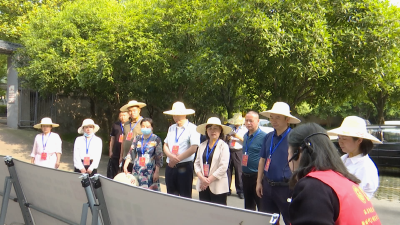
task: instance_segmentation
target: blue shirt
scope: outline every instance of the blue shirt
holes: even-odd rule
[[[248,146],[247,155],[248,155],[248,159],[247,166],[242,166],[242,172],[247,173],[257,173],[258,171],[258,167],[260,156],[260,151],[263,144],[265,138],[267,134],[264,132],[259,128],[250,136],[248,131],[244,136],[243,147],[243,154],[244,156],[246,150],[246,146]],[[257,136],[253,135],[257,134]]]
[[[288,165],[288,140],[287,142],[288,134],[282,141],[273,153],[271,157],[271,161],[269,167],[268,172],[264,171],[264,177],[272,181],[277,182],[283,182],[285,177],[286,181],[291,177],[291,173],[292,174]],[[282,138],[286,131],[281,134],[282,135],[276,136],[276,130],[273,132],[271,132],[266,135],[262,148],[260,152],[260,157],[267,160],[270,156],[271,137],[273,141],[272,150]],[[263,167],[265,169],[265,163]]]

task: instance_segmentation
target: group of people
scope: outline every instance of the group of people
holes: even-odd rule
[[[197,175],[196,189],[199,193],[199,200],[220,204],[227,205],[227,196],[231,194],[232,174],[235,170],[235,186],[239,198],[244,198],[244,205],[246,209],[270,213],[281,213],[285,224],[380,224],[379,219],[370,201],[378,187],[379,181],[377,168],[368,155],[374,144],[381,142],[367,132],[365,120],[355,116],[346,117],[339,128],[327,131],[315,123],[307,123],[291,128],[289,124],[297,124],[302,121],[290,114],[289,105],[283,102],[276,102],[271,109],[260,114],[269,118],[274,131],[265,134],[259,127],[259,113],[249,110],[243,119],[241,114],[236,114],[228,121],[232,126],[223,125],[218,117],[210,117],[206,123],[196,126],[185,117],[196,112],[191,109],[187,109],[182,102],[175,102],[170,110],[163,112],[173,117],[175,123],[169,127],[164,143],[153,131],[153,120],[140,116],[141,109],[147,105],[141,102],[131,101],[120,108],[119,121],[112,125],[110,144],[110,158],[106,176],[113,178],[122,171],[133,176],[135,185],[160,191],[159,171],[163,164],[163,152],[167,157],[166,161],[165,178],[167,193],[188,198],[192,197],[193,172]],[[75,172],[95,174],[101,157],[102,140],[94,134],[100,129],[91,119],[85,119],[77,132],[83,135],[75,139],[74,154],[74,162]],[[43,133],[36,136],[32,154],[32,163],[58,169],[61,153],[61,138],[56,134],[51,132],[51,128],[59,125],[51,122],[51,118],[45,118],[34,128],[41,128]],[[340,147],[345,154],[341,156],[331,140],[332,136],[337,136]]]

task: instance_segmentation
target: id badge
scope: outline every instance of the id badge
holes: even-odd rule
[[[249,155],[246,154],[242,155],[242,166],[246,166],[247,167],[248,160],[248,156]]]
[[[132,139],[133,133],[131,132],[129,132],[127,136],[126,140],[130,141]]]
[[[46,160],[47,158],[47,153],[44,153],[44,151],[41,155],[41,160]]]
[[[234,147],[236,142],[236,140],[232,140],[231,143],[231,147]]]
[[[90,157],[84,157],[84,163],[83,161],[84,166],[90,166]]]
[[[203,164],[204,176],[207,177],[209,176],[209,164]]]
[[[119,143],[122,143],[123,141],[123,135],[122,133],[119,137]]]
[[[172,153],[176,155],[178,154],[179,149],[179,145],[174,145],[172,148]]]
[[[144,157],[139,157],[139,164],[142,168],[143,167],[146,165],[145,161],[146,163],[146,158]]]
[[[266,161],[265,168],[263,169],[267,172],[268,172],[271,161],[271,158],[268,158]]]

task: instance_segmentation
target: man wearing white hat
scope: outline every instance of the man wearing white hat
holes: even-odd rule
[[[141,108],[145,107],[146,105],[145,103],[139,102],[135,100],[131,100],[125,105],[120,108],[120,111],[127,111],[130,117],[130,121],[126,122],[123,127],[124,132],[123,133],[123,140],[121,146],[120,164],[122,161],[122,165],[124,165],[123,158],[127,156],[127,155],[130,150],[132,144],[135,140],[135,137],[142,134],[141,131],[140,121],[144,118],[140,116],[141,110]],[[129,171],[133,170],[132,169],[132,165],[130,162],[130,166],[128,168]]]
[[[235,113],[233,117],[227,121],[234,126],[233,130],[227,136],[227,142],[229,146],[230,152],[230,160],[229,164],[228,173],[229,194],[231,194],[231,188],[230,190],[232,179],[232,173],[235,169],[235,185],[237,194],[240,199],[244,198],[243,192],[242,175],[242,167],[241,163],[243,152],[242,154],[243,146],[243,138],[247,131],[246,127],[243,125],[245,120],[240,113]]]
[[[337,136],[339,137],[338,142],[343,152],[348,153],[341,157],[342,160],[349,172],[362,181],[359,185],[368,196],[370,198],[372,198],[379,185],[379,180],[378,171],[374,163],[370,158],[368,154],[372,149],[374,143],[381,144],[381,141],[367,132],[365,120],[356,116],[348,116],[343,121],[340,127],[332,130],[328,131],[328,135]]]
[[[285,224],[289,224],[289,204],[286,200],[292,196],[289,189],[288,180],[291,176],[291,172],[288,166],[288,147],[287,137],[291,129],[288,124],[296,124],[301,122],[299,119],[290,114],[290,108],[288,104],[283,102],[276,102],[270,110],[259,113],[262,115],[269,118],[275,132],[268,133],[264,140],[263,146],[260,152],[260,158],[258,168],[258,174],[256,191],[258,196],[261,198],[261,211],[271,213],[278,213],[282,214]]]
[[[195,113],[195,111],[191,109],[186,109],[185,105],[181,102],[175,102],[172,107],[172,110],[166,111],[163,114],[172,115],[176,123],[170,126],[168,130],[167,136],[164,141],[164,146],[163,150],[167,157],[166,161],[168,165],[165,172],[165,178],[167,189],[167,193],[189,198],[193,197],[192,196],[193,168],[193,162],[195,153],[200,143],[200,135],[196,130],[196,125],[189,122],[186,116]]]

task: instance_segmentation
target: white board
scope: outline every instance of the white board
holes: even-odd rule
[[[213,224],[222,225],[230,225],[235,224],[239,225],[258,224],[268,224],[271,218],[270,214],[262,213],[208,203],[196,200],[183,198],[175,196],[131,186],[111,180],[103,176],[99,176],[111,222],[111,224],[125,225],[144,225],[167,224],[172,224],[209,225]]]

